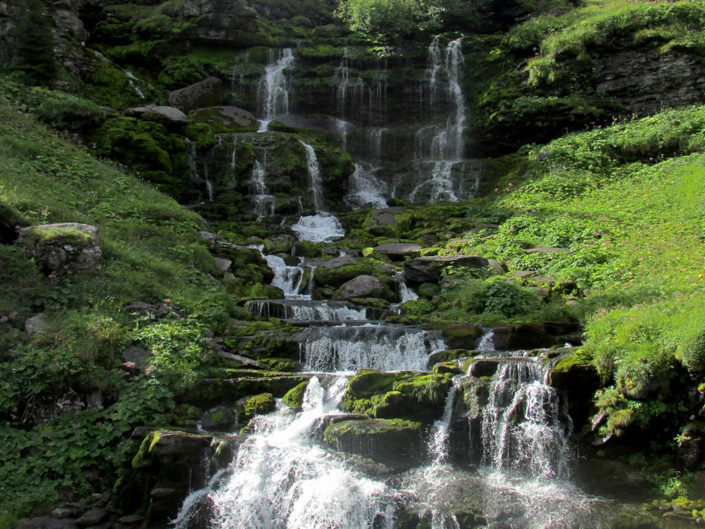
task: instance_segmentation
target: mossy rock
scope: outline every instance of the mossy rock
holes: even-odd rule
[[[451,323],[447,324],[443,324],[438,327],[441,331],[446,344],[452,349],[463,349],[470,350],[474,349],[478,340],[484,333],[483,328],[477,325],[466,323]]]
[[[277,407],[272,393],[261,393],[263,394],[256,395],[250,398],[244,406],[244,418],[250,418],[254,416],[268,413],[272,411]]]
[[[580,426],[585,423],[591,410],[593,397],[596,390],[603,385],[592,355],[584,349],[577,348],[572,350],[568,350],[549,371],[548,383],[557,389],[565,392],[568,397],[569,411],[576,426]]]
[[[447,395],[452,383],[450,374],[407,372],[388,373],[370,370],[360,370],[350,381],[341,403],[342,410],[377,418],[408,418],[427,423],[432,422],[441,416]]]
[[[290,390],[284,395],[283,400],[284,403],[291,408],[297,411],[300,411],[302,406],[305,393],[308,386],[308,381],[301,383]]]
[[[398,419],[371,419],[367,420],[352,420],[337,422],[327,427],[324,433],[325,443],[338,451],[361,455],[381,463],[397,468],[409,468],[421,462],[424,456],[424,440],[425,428],[421,422]]]

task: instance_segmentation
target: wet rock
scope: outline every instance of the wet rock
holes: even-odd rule
[[[375,247],[374,251],[381,254],[386,255],[391,258],[397,260],[407,257],[417,257],[422,249],[421,245],[414,243],[387,243]]]
[[[201,81],[178,90],[173,91],[168,95],[167,99],[170,106],[175,107],[185,112],[189,112],[196,109],[208,107],[218,106],[222,100],[222,81],[214,76]]]
[[[108,512],[104,509],[94,508],[88,510],[75,521],[76,525],[83,527],[94,526],[98,525],[102,522],[108,517]]]
[[[140,515],[136,514],[129,515],[123,516],[116,521],[119,523],[125,525],[133,525],[140,524],[144,521],[144,517]]]
[[[205,430],[214,431],[228,431],[234,426],[237,420],[236,413],[231,408],[224,406],[217,406],[207,411],[202,419],[202,425]]]
[[[58,519],[46,516],[48,517],[40,517],[24,519],[20,520],[15,527],[15,529],[78,529],[78,525],[76,525],[75,521],[71,519]]]
[[[69,518],[76,516],[75,510],[65,506],[61,506],[63,507],[58,507],[54,509],[50,512],[50,516],[54,518],[60,519],[64,519]]]
[[[562,355],[549,372],[548,379],[548,384],[566,393],[569,406],[569,411],[574,423],[578,428],[585,423],[590,413],[592,404],[592,398],[596,390],[601,387],[601,380],[597,369],[591,356],[585,353],[579,348],[561,350]]]
[[[222,258],[218,257],[214,257],[214,260],[217,267],[220,272],[224,273],[231,269],[232,263],[233,262],[229,259]]]
[[[460,349],[473,350],[476,348],[478,341],[484,333],[483,329],[480,325],[458,323],[460,324],[448,324],[442,325],[440,329],[443,333],[443,337],[448,347],[452,349]]]
[[[339,451],[361,455],[390,466],[397,468],[409,468],[417,464],[424,458],[424,429],[421,424],[417,422],[398,419],[370,419],[368,420],[350,420],[335,423],[326,428],[324,435],[326,444]]]
[[[30,338],[38,333],[42,333],[46,334],[50,331],[51,327],[51,323],[47,316],[43,313],[39,313],[27,319],[24,324],[24,328],[26,335]]]
[[[470,366],[468,374],[475,377],[490,377],[494,375],[502,361],[501,359],[495,358],[480,358],[474,360]]]
[[[19,239],[29,256],[35,259],[39,267],[47,273],[84,273],[91,272],[97,269],[102,252],[97,228],[91,225],[76,223],[60,223],[27,227],[21,230]]]
[[[493,341],[496,350],[525,350],[549,347],[556,345],[560,343],[548,330],[545,324],[538,323],[528,323],[499,327],[495,327]]]
[[[395,299],[395,294],[385,285],[381,281],[375,277],[370,275],[361,275],[343,284],[334,295],[334,299],[338,299],[347,300],[357,298],[379,298],[391,301]]]
[[[472,256],[456,255],[454,256],[426,256],[407,260],[404,265],[404,278],[408,283],[418,284],[427,282],[436,283],[440,282],[442,269],[449,266],[457,266],[469,268],[484,268],[489,266],[489,260],[480,256]]]
[[[227,132],[244,128],[251,128],[257,126],[257,119],[249,112],[243,109],[233,106],[213,106],[215,107],[202,108],[192,111],[191,116],[194,121],[208,124],[216,132]]]
[[[189,123],[189,117],[183,112],[177,108],[169,106],[149,105],[130,108],[125,111],[128,116],[133,116],[145,120],[154,121],[168,125],[174,125],[181,126]]]

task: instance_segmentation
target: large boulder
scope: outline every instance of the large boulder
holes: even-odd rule
[[[337,299],[341,299],[346,300],[358,298],[379,298],[391,301],[395,299],[395,294],[376,277],[368,275],[361,275],[343,284],[333,296]]]
[[[20,241],[29,256],[35,259],[39,267],[47,273],[82,273],[96,271],[101,255],[100,241],[97,228],[91,225],[75,223],[61,223],[33,226],[22,229],[20,233]]]
[[[126,115],[137,117],[144,120],[154,121],[168,125],[179,126],[189,124],[189,117],[183,112],[177,108],[168,106],[148,105],[143,106],[135,107],[131,108],[126,111]]]
[[[404,265],[404,279],[410,283],[417,284],[429,282],[432,283],[438,283],[441,278],[441,273],[444,268],[450,266],[458,266],[468,268],[484,268],[490,266],[489,259],[479,256],[452,255],[454,256],[426,256],[407,260]]]
[[[337,422],[327,427],[324,436],[326,444],[339,451],[365,456],[375,461],[398,468],[409,468],[419,463],[424,458],[424,429],[422,423],[398,419],[370,419],[368,420],[352,420]]]
[[[168,96],[168,102],[170,106],[175,107],[187,113],[193,110],[201,108],[217,106],[221,103],[223,95],[223,84],[221,80],[213,76],[202,81],[171,92]]]
[[[374,249],[375,252],[385,255],[395,260],[402,259],[406,257],[418,257],[422,248],[422,246],[416,243],[402,242],[396,243],[388,243],[377,246]]]
[[[208,124],[216,132],[235,132],[243,129],[252,129],[257,127],[258,122],[254,115],[243,109],[233,106],[215,106],[194,110],[191,114],[191,118],[196,122]]]

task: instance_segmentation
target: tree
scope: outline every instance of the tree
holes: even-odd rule
[[[25,72],[29,81],[34,84],[47,85],[56,77],[57,68],[53,50],[53,36],[51,30],[51,20],[47,14],[41,0],[25,0],[15,28],[15,60],[17,68]]]

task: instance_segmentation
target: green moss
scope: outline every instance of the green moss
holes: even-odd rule
[[[263,394],[256,395],[250,398],[245,405],[244,412],[246,417],[250,418],[256,415],[269,413],[275,409],[275,401],[273,395],[270,393],[261,393]]]
[[[294,410],[299,411],[303,403],[303,399],[308,386],[308,382],[303,382],[296,386],[286,393],[283,398],[283,402],[288,406]]]

